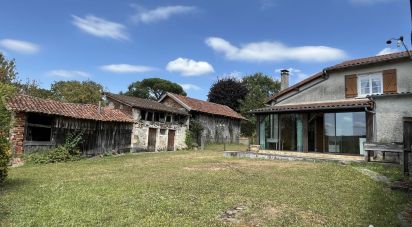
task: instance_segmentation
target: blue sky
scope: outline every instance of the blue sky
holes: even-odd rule
[[[182,84],[190,96],[206,100],[209,87],[216,78],[227,75],[240,76],[257,72],[262,72],[277,78],[279,69],[290,68],[292,72],[291,84],[342,60],[375,55],[382,51],[387,52],[403,50],[393,45],[389,47],[384,42],[389,38],[405,35],[407,45],[411,28],[409,9],[409,1],[403,0],[256,0],[161,1],[151,0],[141,1],[99,0],[40,0],[34,1],[12,0],[3,0],[0,10],[0,49],[7,57],[16,59],[18,70],[22,79],[28,78],[37,80],[43,88],[49,88],[52,81],[65,80],[92,80],[100,83],[109,91],[114,92],[125,91],[131,82],[149,77],[159,77]]]

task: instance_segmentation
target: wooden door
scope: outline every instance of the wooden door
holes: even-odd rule
[[[148,151],[155,151],[156,145],[156,139],[157,133],[157,129],[153,128],[149,128],[148,145]]]
[[[175,134],[175,130],[169,130],[168,135],[168,143],[167,150],[170,151],[174,151],[174,146]]]

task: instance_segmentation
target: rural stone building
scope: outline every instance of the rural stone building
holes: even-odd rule
[[[285,86],[279,93],[270,98],[267,102],[269,106],[251,111],[256,114],[258,122],[257,128],[258,140],[263,149],[325,152],[364,155],[364,142],[387,143],[408,143],[411,139],[411,135],[404,134],[404,129],[410,128],[412,113],[412,61],[407,52],[390,54],[347,61],[327,68],[320,72],[290,87]],[[281,76],[283,81],[288,82],[288,72],[284,69]]]
[[[189,115],[187,111],[165,105],[153,100],[139,98],[109,93],[105,93],[105,98],[109,107],[111,108],[120,110],[133,118],[134,123],[131,141],[131,147],[133,151],[158,151],[183,149],[187,147],[185,142],[186,134],[189,124]]]
[[[167,93],[158,101],[161,103],[171,107],[187,111],[191,114],[191,118],[198,121],[202,124],[204,129],[202,135],[206,142],[235,142],[239,138],[241,126],[240,127],[241,120],[246,119],[238,113],[227,106],[209,102],[196,99],[171,93]]]
[[[10,98],[5,98],[6,107],[12,114],[12,123],[10,133],[10,140],[12,144],[13,157],[18,158],[25,154],[38,150],[49,149],[65,143],[67,136],[73,132],[83,132],[83,140],[80,145],[80,149],[84,155],[94,155],[109,152],[126,150],[130,148],[131,135],[133,123],[133,119],[121,111],[108,108],[102,108],[96,105],[67,103],[24,95],[20,95]]]

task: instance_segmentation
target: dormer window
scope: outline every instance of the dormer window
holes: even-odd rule
[[[365,97],[368,95],[378,94],[382,94],[383,92],[383,80],[382,73],[371,73],[373,74],[368,74],[358,75],[358,96],[361,97]]]

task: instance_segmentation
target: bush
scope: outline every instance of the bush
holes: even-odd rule
[[[82,141],[83,132],[73,132],[75,133],[70,133],[66,140],[64,145],[60,145],[55,148],[47,150],[43,150],[30,154],[26,158],[27,163],[39,164],[43,164],[61,162],[72,161],[80,159],[80,150],[78,146]]]
[[[6,138],[2,136],[0,136],[0,184],[3,183],[7,176],[8,171],[9,159],[10,161],[9,148],[10,150],[9,144]]]

